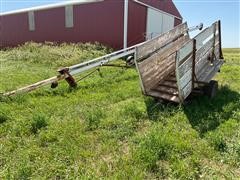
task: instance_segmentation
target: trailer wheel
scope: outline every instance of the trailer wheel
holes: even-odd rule
[[[211,80],[208,85],[204,88],[204,92],[208,97],[212,99],[213,98],[216,96],[218,88],[218,82],[213,80]]]

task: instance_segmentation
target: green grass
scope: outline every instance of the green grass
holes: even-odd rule
[[[62,82],[56,90],[45,87],[30,93],[10,98],[0,98],[0,179],[96,179],[100,178],[121,179],[163,179],[167,178],[176,179],[235,179],[240,178],[240,49],[223,49],[226,62],[216,78],[221,84],[216,98],[210,101],[206,96],[196,97],[190,104],[183,107],[170,104],[158,104],[151,98],[142,96],[136,69],[123,69],[107,67],[101,68],[102,77],[97,73],[79,83],[77,89],[69,89],[66,82]],[[100,45],[81,44],[71,45],[64,44],[59,46],[51,44],[44,45],[40,44],[29,43],[21,47],[0,51],[0,92],[11,90],[55,75],[58,67],[67,66],[108,53],[112,51]]]

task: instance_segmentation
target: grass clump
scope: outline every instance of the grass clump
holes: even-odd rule
[[[86,125],[86,129],[91,131],[97,129],[99,126],[101,119],[105,117],[103,109],[99,108],[94,108],[96,109],[90,108],[84,112],[84,117]]]
[[[122,114],[122,115],[134,118],[137,120],[144,119],[142,118],[146,117],[145,107],[140,103],[135,102],[131,102],[127,104],[126,104],[123,109]]]
[[[39,114],[34,115],[33,118],[32,122],[31,123],[31,132],[34,134],[38,133],[40,129],[44,128],[48,126],[47,117],[44,115],[39,113]]]
[[[222,152],[225,152],[227,149],[227,144],[223,137],[221,135],[217,134],[211,134],[213,135],[209,137],[211,140],[211,142],[210,142],[212,146],[213,146],[215,150]]]
[[[166,160],[171,153],[172,149],[171,140],[167,137],[161,134],[150,134],[141,142],[135,156],[136,156],[137,161],[140,161],[147,169],[151,171],[155,171],[157,168],[157,161],[162,160]]]
[[[31,167],[27,164],[25,163],[26,164],[22,164],[19,169],[15,175],[14,179],[25,180],[31,179],[32,171]]]
[[[7,60],[15,61],[19,61],[27,63],[32,62],[30,63],[41,64],[47,64],[51,66],[65,66],[77,63],[79,63],[84,60],[96,57],[101,56],[111,51],[111,49],[104,46],[97,42],[93,44],[88,43],[82,44],[83,43],[72,44],[62,43],[64,44],[46,43],[45,44],[41,43],[28,42],[23,45],[13,49],[9,49],[5,50],[3,57]]]
[[[184,132],[187,130],[177,131],[179,130],[174,130],[167,125],[159,124],[152,128],[150,132],[136,142],[138,145],[136,149],[133,153],[134,159],[137,164],[141,164],[143,169],[147,170],[149,173],[153,173],[155,178],[163,179],[169,177],[181,179],[192,178],[197,178],[200,173],[201,166],[200,159],[197,155],[197,151],[193,144],[189,144],[190,138],[185,136],[192,136],[195,132]],[[191,169],[191,171],[188,170]]]
[[[7,121],[9,118],[6,114],[2,113],[0,113],[0,124],[1,124]]]

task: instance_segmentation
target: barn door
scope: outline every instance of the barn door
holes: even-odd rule
[[[171,16],[160,12],[156,10],[149,8],[148,7],[147,14],[147,19],[146,36],[146,40],[152,39],[153,38],[159,35],[169,31],[169,30],[173,29],[174,25],[174,17]]]

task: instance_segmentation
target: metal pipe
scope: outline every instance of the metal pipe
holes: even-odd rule
[[[77,69],[83,66],[90,65],[94,63],[99,62],[99,61],[109,59],[113,57],[117,56],[117,58],[119,58],[123,57],[127,55],[129,55],[129,51],[131,51],[135,49],[135,46],[136,48],[139,44],[125,49],[124,49],[111,53],[101,57],[96,58],[92,60],[82,63],[71,66],[68,68],[71,70]]]
[[[124,32],[123,47],[124,49],[127,48],[127,44],[128,32],[128,0],[124,0]]]
[[[82,63],[84,64],[79,64],[77,68],[72,69],[70,66],[69,71],[69,73],[72,75],[74,75],[91,69],[96,67],[101,66],[107,63],[118,59],[135,53],[135,49],[132,49],[132,50],[124,52],[124,53],[119,54],[112,56],[99,58],[98,57],[96,61],[90,64]]]

